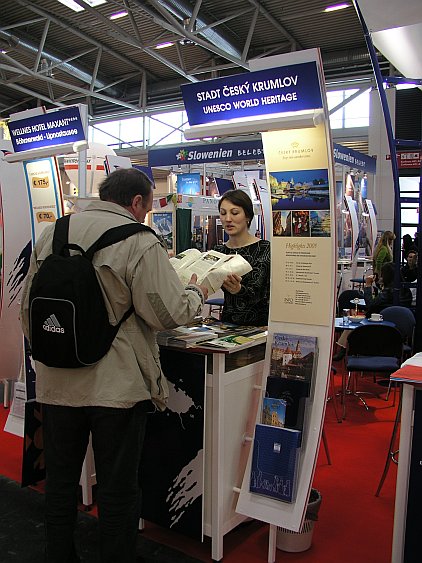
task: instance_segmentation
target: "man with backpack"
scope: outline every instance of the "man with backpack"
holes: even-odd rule
[[[99,189],[100,201],[91,202],[82,212],[72,215],[60,237],[54,225],[45,229],[34,247],[29,271],[22,294],[21,319],[23,329],[33,348],[33,357],[43,359],[36,362],[36,400],[42,404],[44,449],[47,474],[45,495],[46,559],[48,563],[71,563],[79,561],[74,542],[79,480],[90,434],[95,458],[100,539],[100,562],[105,563],[131,563],[136,561],[136,538],[139,518],[140,492],[138,472],[147,412],[155,407],[164,410],[168,394],[165,378],[161,370],[155,332],[188,323],[199,313],[207,295],[206,288],[196,284],[196,275],[185,289],[170,263],[165,249],[152,230],[140,225],[152,207],[152,183],[146,175],[135,169],[118,169],[103,181]],[[118,327],[107,343],[104,352],[102,327],[94,323],[90,335],[83,332],[92,320],[85,309],[91,306],[72,287],[68,296],[54,293],[54,283],[62,288],[70,280],[65,280],[67,264],[76,256],[80,259],[87,252],[87,271],[94,266],[96,277],[85,287],[93,287],[98,281],[103,300],[90,316],[98,317],[102,306],[108,315],[107,329]],[[51,256],[63,260],[63,268],[52,270]],[[96,349],[97,356],[89,357],[89,349]],[[61,218],[57,223],[62,226],[65,221]],[[74,272],[74,278],[85,276]],[[111,232],[118,235],[107,239]]]

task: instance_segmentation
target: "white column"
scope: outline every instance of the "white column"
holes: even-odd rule
[[[377,170],[372,189],[373,193],[368,196],[375,204],[377,212],[377,220],[378,230],[382,231],[387,230],[393,230],[394,212],[394,189],[389,147],[384,118],[378,92],[375,88],[370,92],[370,125],[368,133],[368,154],[377,158]],[[386,93],[387,101],[389,106],[391,120],[394,130],[395,126],[395,112],[396,92],[396,88],[387,88]],[[400,233],[396,234],[396,236],[400,236]]]

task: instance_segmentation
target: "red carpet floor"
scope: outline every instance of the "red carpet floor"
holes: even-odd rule
[[[390,563],[391,557],[396,467],[392,464],[380,496],[374,497],[384,465],[396,412],[391,401],[385,402],[385,389],[366,379],[359,383],[361,389],[375,392],[379,396],[368,398],[369,412],[353,397],[348,397],[346,419],[341,423],[337,422],[331,400],[327,406],[325,429],[332,465],[328,465],[323,446],[320,452],[313,486],[321,492],[323,498],[318,521],[315,526],[312,546],[308,551],[300,553],[289,553],[277,550],[277,563],[287,562],[306,563]],[[268,525],[253,521],[227,534],[224,541],[224,563],[255,563],[267,561],[268,541]],[[144,533],[150,539],[169,545],[205,562],[211,561],[210,541],[207,537],[203,544],[177,535],[148,523]],[[19,481],[22,439],[0,431],[0,474]],[[0,427],[3,428],[7,413],[5,409],[0,415]],[[340,386],[340,378],[336,375],[336,386]]]

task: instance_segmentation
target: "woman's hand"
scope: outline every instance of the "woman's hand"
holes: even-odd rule
[[[227,291],[232,294],[237,294],[241,289],[241,283],[242,279],[239,275],[235,274],[229,274],[224,281],[222,285],[223,288]]]

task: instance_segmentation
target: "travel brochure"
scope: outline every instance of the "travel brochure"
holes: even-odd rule
[[[197,283],[206,286],[210,294],[217,292],[221,287],[224,281],[227,276],[234,273],[242,276],[251,271],[252,267],[241,255],[237,254],[226,255],[226,254],[213,250],[201,253],[198,249],[191,248],[169,259],[171,263],[183,284],[187,285],[193,274],[197,274]]]
[[[315,369],[317,356],[317,338],[313,336],[296,335],[283,333],[274,333],[271,350],[270,371],[270,375],[288,379],[307,381],[311,380]]]
[[[262,418],[261,422],[268,425],[280,427],[285,427],[286,403],[287,402],[282,399],[275,398],[271,397],[264,397],[263,401],[262,414]]]

